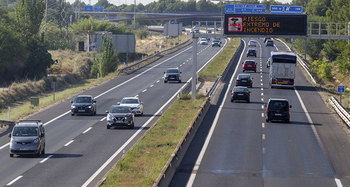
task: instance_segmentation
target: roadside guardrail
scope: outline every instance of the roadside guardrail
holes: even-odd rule
[[[345,109],[338,101],[335,97],[331,96],[331,98],[329,100],[332,106],[339,116],[346,124],[350,129],[350,115]]]
[[[134,67],[140,64],[141,63],[146,61],[150,59],[160,55],[161,54],[169,51],[173,49],[181,46],[185,44],[192,39],[190,37],[189,39],[185,41],[180,44],[165,50],[158,52],[157,52],[151,56],[135,63],[133,64],[120,69],[119,70],[117,75],[118,75],[122,72],[126,70]]]
[[[311,79],[315,84],[317,83],[312,75],[310,70],[308,66],[305,63],[303,57],[302,59],[300,54],[297,54],[297,58],[299,63],[307,73]],[[287,47],[288,49],[288,50],[292,51],[291,49],[286,43],[279,39],[275,39],[277,40]]]
[[[4,125],[15,125],[15,121],[14,121],[0,120],[0,126],[2,129]]]

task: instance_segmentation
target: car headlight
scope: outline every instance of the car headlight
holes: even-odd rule
[[[135,108],[137,109],[141,109],[141,105],[140,105]]]
[[[114,117],[112,115],[108,114],[107,117],[107,121],[113,121],[114,119]]]
[[[38,143],[39,138],[38,140],[38,138],[34,140],[33,143]]]
[[[131,119],[131,116],[126,116],[125,115],[124,120],[128,120]]]
[[[91,109],[93,107],[91,105],[87,107]]]
[[[76,108],[77,107],[72,105],[71,108],[72,109]]]

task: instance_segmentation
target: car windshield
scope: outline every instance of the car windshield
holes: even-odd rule
[[[255,42],[254,41],[250,41],[250,44],[255,44]]]
[[[249,79],[251,77],[248,75],[239,75],[238,78],[241,79]]]
[[[123,104],[138,104],[138,102],[139,104],[138,99],[124,99],[120,102]]]
[[[168,68],[167,73],[178,73],[178,70],[176,69],[169,69]]]
[[[248,89],[244,87],[235,87],[233,90],[233,92],[248,92]]]
[[[76,97],[74,101],[74,103],[91,103],[91,97]]]
[[[13,131],[13,136],[37,136],[38,134],[38,128],[36,127],[15,127]]]
[[[201,38],[201,41],[207,41],[207,39],[205,38]]]
[[[286,101],[270,101],[269,105],[269,109],[276,110],[287,110],[288,108],[288,102]]]
[[[249,50],[250,53],[255,52],[255,50]]]
[[[255,62],[253,61],[245,61],[246,64],[255,64]]]
[[[110,113],[131,113],[131,109],[129,107],[125,107],[115,106],[117,107],[113,107],[110,109]]]

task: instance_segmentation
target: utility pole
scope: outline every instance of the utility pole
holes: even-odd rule
[[[45,18],[45,24],[44,37],[44,42],[45,40],[47,27],[47,23],[48,9],[48,0],[46,0],[46,5]]]
[[[135,29],[136,25],[135,27],[136,23],[136,0],[134,0],[134,31]]]
[[[192,71],[193,69],[192,74],[192,99],[196,99],[196,87],[197,75],[196,71],[197,73],[197,38],[199,37],[196,37],[196,33],[192,33],[193,45],[193,60]]]

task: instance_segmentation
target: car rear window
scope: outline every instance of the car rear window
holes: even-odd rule
[[[269,105],[269,109],[276,110],[287,110],[289,106],[287,101],[270,101]]]
[[[76,97],[74,101],[74,103],[91,103],[91,97]]]
[[[255,64],[255,62],[253,61],[245,61],[246,64]]]
[[[249,50],[249,52],[255,52],[255,50]]]
[[[171,69],[167,70],[167,73],[178,73],[178,70],[176,69]]]
[[[36,127],[15,127],[14,131],[13,132],[13,136],[37,136],[38,134],[38,128]]]
[[[232,90],[235,92],[248,92],[248,89],[243,87],[236,87]]]
[[[131,109],[129,107],[125,107],[117,106],[118,107],[113,107],[110,109],[110,113],[131,113]]]
[[[249,79],[251,77],[248,75],[239,75],[238,78],[241,79]]]
[[[138,99],[124,99],[120,102],[123,104],[137,104],[138,103]]]

